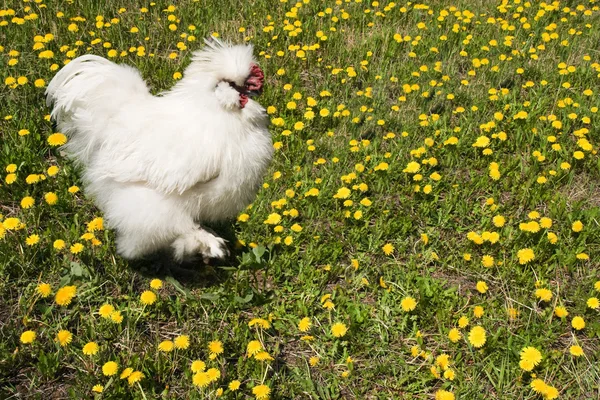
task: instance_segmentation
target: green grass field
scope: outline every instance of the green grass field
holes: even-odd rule
[[[597,153],[600,136],[600,15],[597,1],[526,2],[522,0],[403,3],[351,0],[286,2],[260,0],[237,4],[212,0],[174,2],[13,0],[0,4],[0,300],[0,398],[213,399],[598,399],[600,387],[600,160]],[[233,42],[252,42],[267,83],[260,101],[271,116],[275,157],[255,202],[234,221],[213,228],[237,249],[228,265],[128,263],[116,255],[113,234],[81,186],[77,168],[60,154],[61,135],[54,131],[44,99],[45,86],[67,61],[88,52],[139,68],[155,94],[172,86],[189,62],[191,53],[211,34]]]

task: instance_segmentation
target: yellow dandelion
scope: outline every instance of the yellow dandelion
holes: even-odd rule
[[[585,354],[581,346],[577,345],[572,345],[574,346],[570,346],[569,350],[570,354],[576,357],[579,357]]]
[[[211,368],[207,370],[206,373],[211,383],[212,382],[218,380],[221,376],[221,371],[216,368]]]
[[[401,306],[404,312],[409,312],[413,310],[414,310],[417,304],[416,300],[412,297],[408,296],[410,297],[406,297],[401,300]]]
[[[248,357],[254,356],[255,355],[259,353],[262,349],[262,344],[257,340],[252,340],[254,341],[250,341],[247,345],[246,353]]]
[[[52,289],[50,284],[46,283],[40,283],[36,288],[36,290],[39,295],[44,298],[48,297],[51,293]]]
[[[102,367],[102,371],[105,376],[111,376],[115,375],[118,371],[118,365],[116,362],[112,361],[107,361]]]
[[[224,349],[223,348],[222,342],[217,340],[218,341],[211,341],[208,345],[209,352],[216,355],[223,353]]]
[[[267,400],[271,391],[271,389],[266,385],[265,386],[264,384],[253,387],[252,392],[256,399],[259,400]]]
[[[264,351],[260,351],[254,356],[256,360],[263,361],[273,361],[274,359],[268,352]]]
[[[346,334],[348,329],[346,325],[344,323],[338,322],[334,324],[333,324],[331,328],[331,332],[334,337],[342,337]]]
[[[98,353],[99,347],[97,343],[92,341],[93,342],[89,342],[85,345],[84,346],[82,350],[85,355],[89,355],[92,356]]]
[[[38,243],[40,239],[39,235],[35,234],[32,234],[26,238],[26,243],[28,246],[32,246]]]
[[[73,337],[72,333],[67,330],[60,330],[57,334],[55,340],[55,341],[59,343],[61,347],[67,346],[67,345],[71,343]]]
[[[151,291],[147,290],[140,295],[140,301],[145,305],[151,305],[155,303],[157,299],[157,297],[155,293]]]
[[[471,329],[471,330],[468,337],[469,342],[475,347],[478,348],[482,347],[486,342],[486,332],[484,328],[480,326],[476,326]]]
[[[103,304],[99,309],[99,313],[101,317],[106,318],[108,319],[114,311],[115,310],[113,306],[109,304]]]
[[[191,370],[193,373],[204,372],[206,369],[206,365],[203,361],[199,360],[196,360],[192,362],[191,366]]]
[[[127,378],[129,385],[131,386],[140,381],[145,377],[143,373],[140,371],[133,371]]]
[[[391,254],[393,253],[395,249],[393,245],[389,243],[386,243],[382,248],[383,251],[386,256]]]
[[[69,305],[74,297],[76,296],[76,290],[77,290],[76,286],[67,286],[60,288],[55,295],[55,301],[58,305],[63,306]]]
[[[520,355],[520,368],[526,371],[530,371],[542,361],[542,356],[539,350],[534,347],[526,347],[521,350]]]
[[[125,369],[124,369],[120,375],[120,379],[125,379],[129,377],[132,373],[133,372],[133,368],[129,367]]]
[[[523,248],[525,249],[522,249],[517,252],[517,256],[521,265],[526,264],[535,259],[535,255],[532,249],[528,248]]]
[[[194,373],[192,380],[192,381],[195,386],[203,388],[207,386],[211,383],[211,381],[207,373],[205,372],[199,372],[195,374]]]
[[[271,326],[270,322],[264,319],[260,318],[255,318],[251,320],[248,322],[249,327],[258,326],[264,329],[269,329]]]
[[[36,338],[36,334],[35,332],[31,330],[26,330],[28,331],[23,332],[20,337],[20,342],[24,344],[31,344]]]
[[[298,329],[302,332],[307,332],[310,328],[312,324],[310,318],[306,317],[300,321],[298,325]]]
[[[150,283],[150,287],[153,289],[158,290],[162,288],[163,284],[162,280],[158,279],[152,279]]]
[[[50,146],[60,146],[64,145],[67,141],[67,136],[61,133],[53,133],[48,137],[47,141]]]
[[[580,316],[575,316],[577,317],[574,317],[571,324],[573,328],[577,330],[581,330],[585,328],[585,323],[584,319]]]
[[[166,341],[162,341],[158,346],[158,350],[164,352],[171,352],[174,348],[174,343],[170,340],[164,340]]]
[[[190,340],[188,335],[180,335],[174,339],[174,342],[175,348],[180,349],[186,349],[188,348],[190,344]]]
[[[461,339],[462,335],[458,329],[457,328],[453,328],[449,331],[448,336],[449,340],[454,343]]]

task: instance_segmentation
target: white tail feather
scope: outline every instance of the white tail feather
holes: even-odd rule
[[[88,163],[91,152],[102,144],[104,129],[108,122],[108,118],[94,118],[94,116],[110,116],[116,114],[123,106],[136,100],[137,96],[145,97],[150,96],[146,85],[138,71],[128,66],[117,65],[106,59],[93,55],[85,55],[75,59],[62,68],[49,84],[46,93],[48,106],[54,105],[50,116],[56,121],[59,130],[70,137],[65,149],[71,156],[84,164]]]

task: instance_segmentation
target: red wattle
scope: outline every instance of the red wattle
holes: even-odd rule
[[[241,94],[239,95],[240,99],[240,108],[244,108],[248,101],[248,96],[244,94]]]

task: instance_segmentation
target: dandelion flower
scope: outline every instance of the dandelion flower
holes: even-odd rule
[[[572,227],[573,232],[581,232],[583,229],[583,225],[581,221],[577,220],[578,221],[573,222]]]
[[[127,378],[129,385],[131,386],[140,381],[144,378],[144,374],[140,371],[133,371]]]
[[[548,289],[542,288],[535,290],[535,296],[542,301],[546,301],[546,302],[550,301],[552,297],[552,292]]]
[[[129,377],[132,373],[133,372],[133,368],[129,367],[125,369],[124,369],[120,375],[120,379],[125,379]]]
[[[488,288],[488,285],[483,281],[478,281],[476,285],[476,287],[477,291],[483,294],[487,292]]]
[[[64,347],[71,343],[73,337],[72,333],[67,330],[60,330],[57,334],[55,340],[55,341],[59,343],[61,347]]]
[[[110,313],[110,318],[113,323],[120,323],[123,321],[123,317],[120,311],[114,311]]]
[[[493,266],[494,264],[494,259],[492,256],[488,255],[484,255],[482,258],[482,265],[485,267],[489,268]]]
[[[118,365],[116,362],[112,361],[107,361],[102,367],[102,371],[105,376],[111,376],[115,375],[118,371]]]
[[[553,400],[558,398],[559,394],[558,390],[554,387],[549,385],[546,385],[546,388],[543,394],[544,394],[544,399],[547,400]]]
[[[55,296],[55,301],[58,305],[63,306],[69,305],[76,294],[76,286],[67,286],[60,288],[57,292]]]
[[[594,309],[598,309],[600,306],[600,302],[597,297],[592,297],[588,299],[586,303],[588,308]]]
[[[211,381],[207,373],[205,372],[199,372],[195,374],[194,373],[192,380],[192,381],[195,386],[203,388],[207,386],[211,383]]]
[[[40,283],[36,288],[37,293],[42,297],[44,298],[48,297],[51,293],[52,289],[51,290],[51,285],[47,283]]]
[[[35,234],[31,234],[33,235],[28,236],[26,240],[26,244],[29,246],[32,246],[38,243],[40,239],[39,235]]]
[[[208,348],[210,352],[211,353],[217,355],[223,353],[224,349],[221,341],[212,341],[208,344]]]
[[[264,385],[260,385],[253,387],[252,392],[255,396],[257,400],[267,400],[271,391],[271,390],[268,386],[263,384]]]
[[[575,316],[577,317],[574,317],[571,324],[573,328],[577,330],[581,330],[585,328],[585,323],[584,319],[580,316]]]
[[[476,326],[471,329],[471,330],[468,337],[469,342],[475,347],[478,348],[482,347],[486,342],[486,332],[484,328],[480,326]]]
[[[394,247],[392,244],[388,243],[381,248],[386,256],[391,254],[393,253],[395,248]]]
[[[312,324],[310,318],[306,317],[300,321],[298,325],[298,329],[302,332],[307,332],[310,328]]]
[[[576,357],[579,357],[583,355],[584,353],[583,348],[578,345],[572,345],[569,350],[570,354]]]
[[[517,256],[519,260],[519,264],[523,265],[526,264],[535,259],[535,255],[532,249],[528,248],[523,248],[525,249],[522,249],[517,252]]]
[[[542,380],[538,378],[537,378],[533,380],[532,380],[530,384],[531,388],[537,393],[541,394],[545,392],[547,387],[546,383]]]
[[[412,161],[414,162],[409,162],[403,171],[403,172],[408,173],[414,174],[414,173],[418,172],[420,168],[420,164],[416,162]]]
[[[67,141],[67,137],[64,134],[60,133],[54,133],[49,136],[47,140],[49,145],[52,146],[60,146],[64,145]]]
[[[196,360],[192,362],[191,366],[191,370],[193,373],[204,372],[206,369],[206,365],[203,361],[199,360]]]
[[[333,324],[331,331],[334,337],[343,337],[347,332],[347,328],[345,324],[340,322]]]
[[[271,213],[264,222],[264,224],[275,225],[279,224],[279,223],[281,220],[281,215],[277,213]]]
[[[20,337],[20,342],[24,344],[28,344],[32,343],[35,339],[36,338],[36,334],[35,332],[31,330],[26,330],[28,331],[23,332]]]
[[[246,353],[248,357],[254,356],[255,355],[259,353],[262,349],[262,344],[257,340],[252,340],[254,341],[250,341],[247,345]]]
[[[35,200],[34,198],[30,196],[25,196],[21,201],[21,206],[23,209],[27,209],[31,208],[35,204]]]
[[[92,341],[93,342],[89,342],[85,345],[84,346],[82,350],[85,355],[89,355],[92,356],[98,353],[99,347],[97,343]]]
[[[84,248],[83,244],[79,243],[74,243],[70,248],[70,252],[73,254],[79,254]]]
[[[264,319],[260,318],[255,318],[251,320],[250,320],[248,324],[249,327],[252,327],[256,325],[264,329],[269,329],[271,326],[270,322]]]
[[[526,371],[530,371],[541,362],[542,358],[540,351],[533,347],[526,347],[521,350],[520,355],[520,368]]]
[[[157,299],[157,297],[155,293],[151,291],[147,290],[140,295],[140,301],[145,305],[151,305],[155,303]]]
[[[216,368],[210,368],[210,369],[206,371],[206,373],[208,377],[211,382],[215,381],[221,377],[221,371]]]
[[[99,313],[101,317],[108,319],[114,311],[115,310],[113,306],[109,304],[103,304],[99,309]]]
[[[437,390],[435,394],[435,400],[455,400],[455,397],[453,393],[445,390]]]
[[[228,386],[229,390],[234,391],[238,390],[240,388],[241,382],[238,380],[234,380],[230,382]]]
[[[180,349],[186,349],[188,348],[190,344],[190,340],[188,335],[180,335],[174,339],[174,342],[175,348]]]
[[[454,343],[458,342],[462,336],[460,332],[457,328],[453,328],[449,331],[448,336],[449,340]]]
[[[254,356],[256,360],[263,361],[273,361],[274,359],[268,352],[264,351],[260,351]]]
[[[151,279],[150,286],[151,288],[157,290],[161,289],[163,285],[163,282],[159,279],[153,279],[152,281]]]
[[[44,195],[44,198],[47,204],[51,205],[55,205],[58,201],[58,197],[55,193],[51,192],[49,192]]]
[[[401,306],[403,310],[403,311],[408,312],[414,310],[417,304],[416,300],[412,297],[406,297],[401,300]]]
[[[480,318],[483,316],[484,312],[484,310],[482,306],[475,306],[473,311],[474,315],[476,318]]]
[[[174,348],[174,343],[170,340],[164,340],[166,341],[162,341],[158,346],[158,350],[164,352],[171,352]]]
[[[556,308],[555,306],[554,312],[557,317],[562,318],[566,317],[569,314],[567,310],[564,306],[557,306]]]
[[[102,393],[104,389],[103,385],[97,384],[93,386],[92,391],[96,392],[97,393]]]

